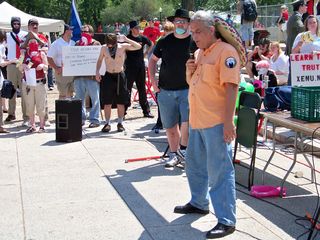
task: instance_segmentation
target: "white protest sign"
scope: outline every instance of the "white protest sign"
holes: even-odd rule
[[[302,54],[292,54],[290,55],[291,67],[291,76],[292,86],[320,86],[320,53],[310,54],[306,54],[300,53]]]
[[[63,70],[63,76],[96,76],[96,64],[101,50],[101,46],[67,46],[63,48],[62,54]],[[100,74],[104,76],[106,69],[104,59],[100,69]]]
[[[34,68],[29,69],[25,70],[26,84],[29,86],[34,86],[38,85],[36,83],[36,69]]]

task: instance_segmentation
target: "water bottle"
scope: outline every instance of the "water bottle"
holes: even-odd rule
[[[269,76],[268,75],[264,75],[263,80],[263,87],[264,89],[268,88]]]

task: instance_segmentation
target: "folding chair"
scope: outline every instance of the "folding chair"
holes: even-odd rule
[[[234,154],[233,161],[235,163],[238,144],[239,144],[247,148],[253,149],[251,156],[251,161],[249,169],[248,182],[248,190],[250,190],[252,185],[253,185],[254,175],[255,162],[257,141],[258,127],[259,118],[261,105],[262,101],[259,94],[245,91],[243,91],[240,96],[238,114],[236,128],[236,133],[237,135],[235,141]]]

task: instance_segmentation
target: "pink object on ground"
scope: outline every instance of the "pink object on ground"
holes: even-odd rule
[[[280,192],[281,188],[281,187],[272,186],[264,185],[256,185],[251,187],[250,195],[259,198],[272,197],[276,197],[281,196]],[[282,196],[286,196],[286,188],[283,188],[282,190]]]

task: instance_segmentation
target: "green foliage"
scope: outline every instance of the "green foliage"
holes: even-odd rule
[[[162,8],[161,16],[162,20],[167,16],[173,15],[175,10],[183,5],[186,6],[194,6],[193,10],[206,9],[210,9],[216,11],[229,11],[230,8],[235,9],[236,0],[76,0],[76,3],[80,18],[83,23],[88,23],[96,26],[99,21],[103,23],[126,22],[135,19],[139,19],[142,17],[148,19],[159,18],[160,16],[159,8]],[[8,3],[28,13],[36,16],[61,19],[69,23],[71,0],[7,0]],[[256,0],[258,5],[259,6],[269,4],[278,4],[279,0]]]
[[[147,19],[160,18],[160,14],[159,9],[162,8],[161,16],[162,20],[167,16],[174,14],[174,4],[172,3],[162,2],[158,0],[153,1],[147,0],[122,0],[119,5],[114,5],[110,4],[101,14],[102,18],[102,22],[110,24],[117,22],[124,22],[122,23],[128,22],[132,20],[140,20],[141,17]]]

